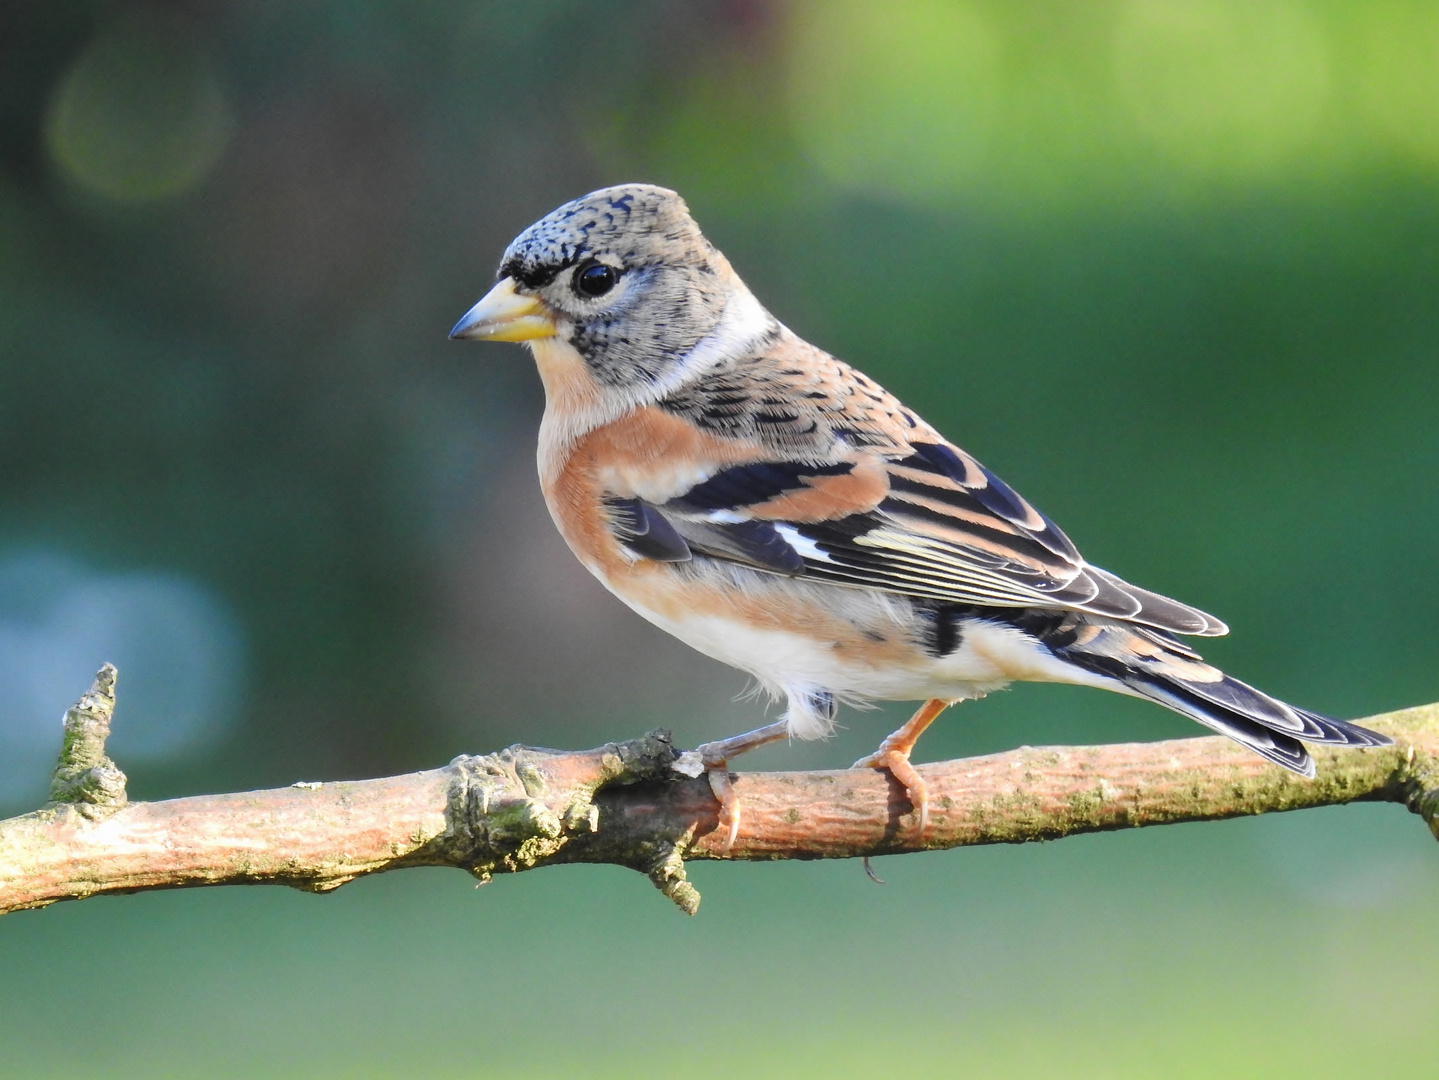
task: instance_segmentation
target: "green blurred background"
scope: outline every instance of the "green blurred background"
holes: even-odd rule
[[[761,298],[796,331],[864,367],[1057,518],[1096,563],[1222,615],[1236,630],[1206,652],[1240,676],[1316,709],[1353,717],[1439,698],[1434,537],[1439,530],[1439,4],[1268,0],[537,2],[92,3],[10,0],[0,10],[0,812],[38,804],[64,709],[107,658],[122,670],[113,749],[139,798],[406,771],[518,741],[579,748],[667,724],[685,746],[754,725],[760,706],[734,699],[745,679],[651,630],[587,577],[552,531],[532,474],[539,385],[520,348],[447,343],[448,326],[486,289],[505,242],[557,203],[604,184],[640,179],[675,186]],[[1436,1056],[1439,855],[1421,823],[1396,807],[1357,807],[881,861],[882,889],[851,863],[693,867],[706,904],[688,921],[633,872],[579,866],[497,881],[478,893],[460,872],[409,872],[357,883],[326,899],[278,890],[222,890],[97,900],[0,920],[0,1075],[22,1077],[792,1076],[1339,1077],[1421,1072]],[[1045,742],[1175,737],[1196,729],[1159,708],[1082,689],[1026,686],[955,711],[920,746],[929,759]],[[840,767],[867,750],[902,712],[847,714],[836,742],[762,750],[743,767]]]

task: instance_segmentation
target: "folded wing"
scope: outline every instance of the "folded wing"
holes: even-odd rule
[[[904,453],[837,462],[761,461],[727,468],[660,505],[644,503],[622,514],[632,550],[646,555],[660,529],[649,517],[657,513],[691,551],[746,564],[763,571],[983,607],[1039,607],[1078,610],[1183,634],[1211,636],[1226,633],[1224,623],[1196,609],[1139,588],[1085,562],[1065,533],[990,471],[959,448],[943,442],[912,442]],[[677,547],[668,541],[663,555],[675,559]]]

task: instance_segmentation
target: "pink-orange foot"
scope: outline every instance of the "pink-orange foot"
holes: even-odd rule
[[[674,766],[676,770],[695,777],[702,771],[708,779],[712,792],[719,804],[718,827],[726,836],[722,850],[729,851],[738,836],[741,816],[740,806],[729,775],[728,763],[731,758],[769,743],[788,737],[788,726],[781,721],[730,738],[704,744],[696,749],[681,756]]]
[[[853,767],[886,770],[905,788],[906,795],[916,813],[919,835],[922,840],[927,829],[929,817],[929,796],[927,784],[911,764],[910,757],[918,738],[949,704],[946,700],[932,699],[925,702],[910,720],[884,740],[875,752],[855,762]]]
[[[922,838],[928,826],[929,808],[929,798],[927,784],[911,764],[909,753],[891,749],[882,749],[855,762],[854,768],[871,768],[887,771],[904,787],[907,798],[917,813],[919,834]]]

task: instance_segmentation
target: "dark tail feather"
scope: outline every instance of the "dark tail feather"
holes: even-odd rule
[[[1087,626],[1060,625],[1038,637],[1059,659],[1118,682],[1131,691],[1165,706],[1239,742],[1270,761],[1309,778],[1316,770],[1304,743],[1360,747],[1390,746],[1391,738],[1349,722],[1293,707],[1206,664],[1193,649],[1165,632],[1142,626],[1092,623]]]
[[[1306,777],[1314,777],[1314,764],[1303,744],[1310,743],[1363,747],[1391,745],[1391,738],[1354,724],[1293,707],[1227,675],[1212,683],[1181,679],[1151,668],[1139,670],[1130,669],[1123,680],[1135,691],[1237,741],[1271,761]]]

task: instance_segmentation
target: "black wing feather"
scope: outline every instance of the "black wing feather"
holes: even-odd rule
[[[757,462],[722,470],[666,505],[679,510],[730,510],[761,504],[790,491],[805,488],[807,478],[848,474],[854,468],[851,462],[825,465],[796,462]]]
[[[796,576],[805,572],[806,562],[771,523],[760,521],[721,523],[676,519],[675,525],[690,548],[708,555],[746,564],[770,572],[787,576]]]
[[[637,555],[663,562],[682,562],[692,559],[690,548],[671,523],[657,508],[639,499],[627,499],[611,496],[604,501],[611,514],[612,529],[619,541]]]

